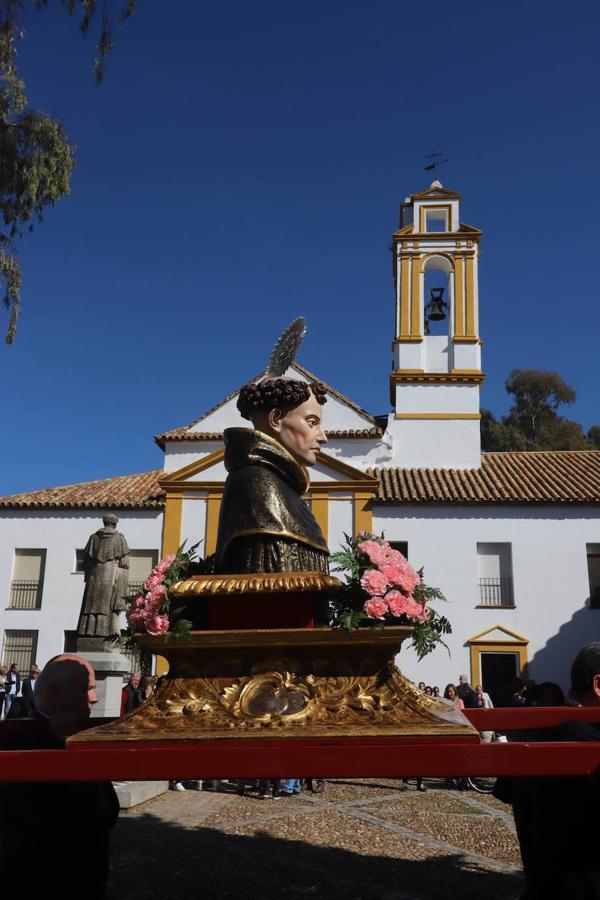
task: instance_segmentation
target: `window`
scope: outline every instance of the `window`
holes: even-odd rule
[[[425,208],[425,232],[431,233],[448,232],[448,208]]]
[[[133,594],[137,593],[142,589],[143,583],[147,578],[151,570],[158,561],[158,550],[130,550],[129,561],[129,593]]]
[[[46,549],[16,549],[14,560],[9,603],[9,608],[18,609],[39,609],[41,605],[46,555]]]
[[[84,549],[75,549],[75,564],[74,573],[84,573]]]
[[[408,559],[408,542],[404,541],[390,541],[390,546],[394,549],[400,552],[404,556]]]
[[[590,608],[600,609],[600,544],[586,544],[590,599]]]
[[[9,666],[16,663],[21,673],[27,673],[30,667],[36,660],[38,631],[11,630],[5,630],[4,635],[2,661],[4,665]]]
[[[495,608],[508,607],[514,607],[511,548],[511,543],[477,543],[478,606]]]

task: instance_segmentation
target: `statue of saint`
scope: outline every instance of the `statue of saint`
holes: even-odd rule
[[[103,517],[103,527],[90,536],[84,551],[84,572],[85,586],[82,607],[77,630],[79,636],[108,637],[119,632],[119,613],[125,610],[128,591],[129,563],[129,549],[125,538],[116,528],[119,520],[117,516],[110,514]]]
[[[224,431],[226,479],[220,514],[216,553],[216,572],[221,573],[239,573],[313,571],[327,572],[329,552],[325,539],[303,496],[309,489],[310,482],[306,468],[316,463],[321,446],[326,440],[322,425],[322,407],[326,400],[324,385],[279,377],[278,373],[286,370],[299,344],[297,336],[292,354],[288,345],[276,368],[271,363],[265,379],[245,386],[240,393],[237,405],[242,416],[252,422],[253,428],[229,428]],[[304,336],[305,320],[296,320],[280,340],[276,348],[286,336],[289,344],[289,330],[299,323]]]

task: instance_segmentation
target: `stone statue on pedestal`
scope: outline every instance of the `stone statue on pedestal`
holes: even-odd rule
[[[252,422],[254,428],[229,428],[224,431],[226,480],[220,514],[216,554],[216,571],[220,573],[327,572],[329,552],[320,528],[303,497],[309,489],[310,483],[306,467],[316,463],[321,446],[326,441],[321,414],[326,398],[324,385],[281,377],[293,360],[306,330],[305,320],[299,318],[288,328],[275,347],[265,379],[242,387],[237,405],[242,416]]]
[[[116,528],[119,520],[117,516],[110,514],[103,517],[103,527],[90,536],[84,551],[84,570],[85,586],[82,607],[77,629],[78,637],[95,637],[106,638],[119,632],[119,614],[126,609],[125,599],[128,595],[129,549],[125,538]]]

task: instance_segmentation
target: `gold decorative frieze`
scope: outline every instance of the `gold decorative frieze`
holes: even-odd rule
[[[320,572],[285,572],[279,573],[204,575],[194,576],[176,583],[169,592],[176,595],[230,594],[265,593],[295,591],[335,590],[340,588],[341,582],[336,577]]]

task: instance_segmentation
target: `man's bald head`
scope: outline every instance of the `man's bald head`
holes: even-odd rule
[[[48,717],[61,716],[74,716],[78,718],[88,718],[93,705],[97,702],[95,673],[89,662],[81,656],[65,653],[52,658],[46,665],[36,681],[34,697],[36,708]]]

